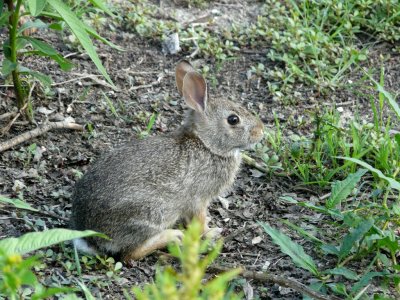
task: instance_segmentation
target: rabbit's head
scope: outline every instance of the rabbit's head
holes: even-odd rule
[[[176,66],[176,83],[180,93],[191,110],[184,126],[189,127],[211,151],[219,155],[227,156],[236,154],[241,150],[249,148],[261,140],[264,127],[261,121],[241,106],[231,101],[223,99],[208,99],[207,89],[207,85],[205,80],[187,61],[183,60]]]

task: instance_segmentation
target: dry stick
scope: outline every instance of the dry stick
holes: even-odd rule
[[[0,116],[0,120],[12,118],[18,113],[16,112],[9,112],[5,113],[1,115]]]
[[[262,272],[248,271],[241,267],[241,276],[247,279],[263,282],[271,282],[279,285],[280,286],[290,288],[302,294],[306,294],[314,299],[321,300],[340,300],[342,299],[333,295],[331,296],[324,295],[312,290],[303,284],[293,279],[290,279],[275,275],[267,273],[268,272]],[[206,270],[216,273],[230,271],[231,269],[219,266],[213,265]]]
[[[157,80],[149,84],[142,85],[138,86],[132,86],[129,90],[129,91],[136,90],[144,88],[149,88],[159,84],[163,78],[164,76],[162,75],[160,76],[159,76]]]
[[[2,136],[6,134],[22,113],[26,108],[28,104],[28,102],[27,101],[24,105],[18,112],[14,117],[9,123],[9,124],[0,130],[0,136]]]
[[[37,128],[27,132],[15,137],[8,141],[0,143],[0,153],[10,148],[29,140],[41,135],[53,129],[62,129],[83,130],[85,127],[79,124],[65,121],[61,121],[59,122],[53,122],[42,125]]]

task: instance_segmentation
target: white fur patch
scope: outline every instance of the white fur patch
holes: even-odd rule
[[[97,253],[97,252],[94,248],[90,247],[86,241],[80,238],[76,239],[74,239],[73,242],[74,246],[76,247],[79,252],[81,252],[92,255],[96,255]]]

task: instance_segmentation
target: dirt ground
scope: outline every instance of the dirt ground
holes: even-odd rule
[[[81,54],[64,41],[68,38],[48,32],[36,34],[48,40],[63,55],[67,55],[76,66],[70,73],[62,72],[54,62],[33,56],[23,58],[23,65],[50,75],[56,84],[47,94],[35,92],[32,97],[36,124],[29,124],[21,119],[16,122],[5,136],[0,137],[0,142],[8,140],[43,123],[72,117],[78,124],[91,124],[92,132],[80,132],[64,130],[52,131],[48,133],[0,154],[0,194],[10,197],[22,196],[25,201],[46,214],[35,214],[0,205],[0,238],[16,236],[32,231],[39,231],[57,227],[67,227],[71,208],[70,197],[78,174],[83,173],[100,154],[137,137],[146,128],[150,115],[154,112],[160,114],[149,135],[160,135],[174,130],[181,124],[184,114],[184,106],[175,87],[174,70],[176,63],[190,53],[181,52],[175,55],[164,55],[159,42],[140,38],[136,33],[127,31],[122,28],[112,31],[105,28],[100,34],[126,50],[122,52],[96,42],[98,54],[118,89],[114,90],[85,75],[99,74],[88,56]],[[221,265],[244,266],[250,270],[267,270],[278,275],[293,278],[307,285],[311,283],[308,273],[296,268],[288,257],[280,252],[258,225],[258,221],[270,223],[290,234],[280,223],[281,218],[302,226],[304,220],[317,224],[326,217],[278,200],[282,195],[293,195],[306,199],[328,193],[315,187],[305,187],[289,177],[269,177],[243,165],[233,190],[223,197],[229,202],[228,208],[217,200],[212,203],[210,210],[213,225],[223,228],[222,235],[226,238],[222,252],[216,263]],[[315,106],[342,106],[350,115],[363,110],[369,100],[353,96],[345,91],[333,91],[330,95],[320,96],[309,87],[298,86],[298,93],[291,106],[274,101],[268,91],[266,81],[247,77],[249,68],[261,62],[268,66],[273,66],[264,54],[265,48],[258,51],[242,51],[238,57],[223,64],[216,73],[217,85],[210,84],[210,97],[235,99],[259,116],[267,128],[274,128],[273,112],[277,113],[282,123],[306,117]],[[95,296],[105,299],[123,299],[122,290],[152,281],[160,252],[136,262],[135,266],[122,268],[120,273],[110,278],[105,274],[109,269],[106,264],[98,263],[83,267],[83,275],[78,279],[70,267],[74,263],[72,246],[57,246],[44,253],[43,265],[36,270],[43,284],[70,285],[79,279],[88,285]],[[236,280],[237,289],[244,292],[247,298],[276,299],[302,299],[301,295],[291,290],[275,285],[242,280]],[[386,62],[387,84],[392,91],[399,91],[399,56],[392,53],[392,58]],[[13,90],[0,81],[0,115],[10,111],[14,104]],[[374,65],[379,59],[379,54],[389,52],[389,45],[378,45],[371,49],[372,59],[366,64]],[[308,254],[313,255],[313,245],[297,236],[291,236],[295,241],[302,244]],[[193,58],[192,62],[199,68],[206,64],[215,70],[213,61]],[[214,7],[220,10],[224,22],[229,22],[228,4]],[[294,126],[287,126],[287,133],[308,134],[306,126],[298,129]],[[248,19],[256,10],[257,2],[252,2],[253,7],[244,13]],[[118,117],[112,112],[104,94],[113,102]],[[197,17],[205,12],[194,8],[189,14]],[[330,264],[328,259],[317,263],[322,267]],[[32,151],[28,148],[33,142],[37,147]],[[178,6],[180,12],[189,9]],[[230,3],[241,6],[240,2]],[[6,38],[1,32],[0,39]]]

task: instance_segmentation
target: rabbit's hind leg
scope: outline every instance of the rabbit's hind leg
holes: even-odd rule
[[[131,251],[124,254],[123,260],[128,263],[132,260],[137,260],[141,258],[146,256],[157,249],[161,249],[167,246],[167,244],[171,242],[175,242],[180,243],[183,237],[183,232],[180,230],[171,229],[167,229],[163,231],[145,241],[143,244]]]

